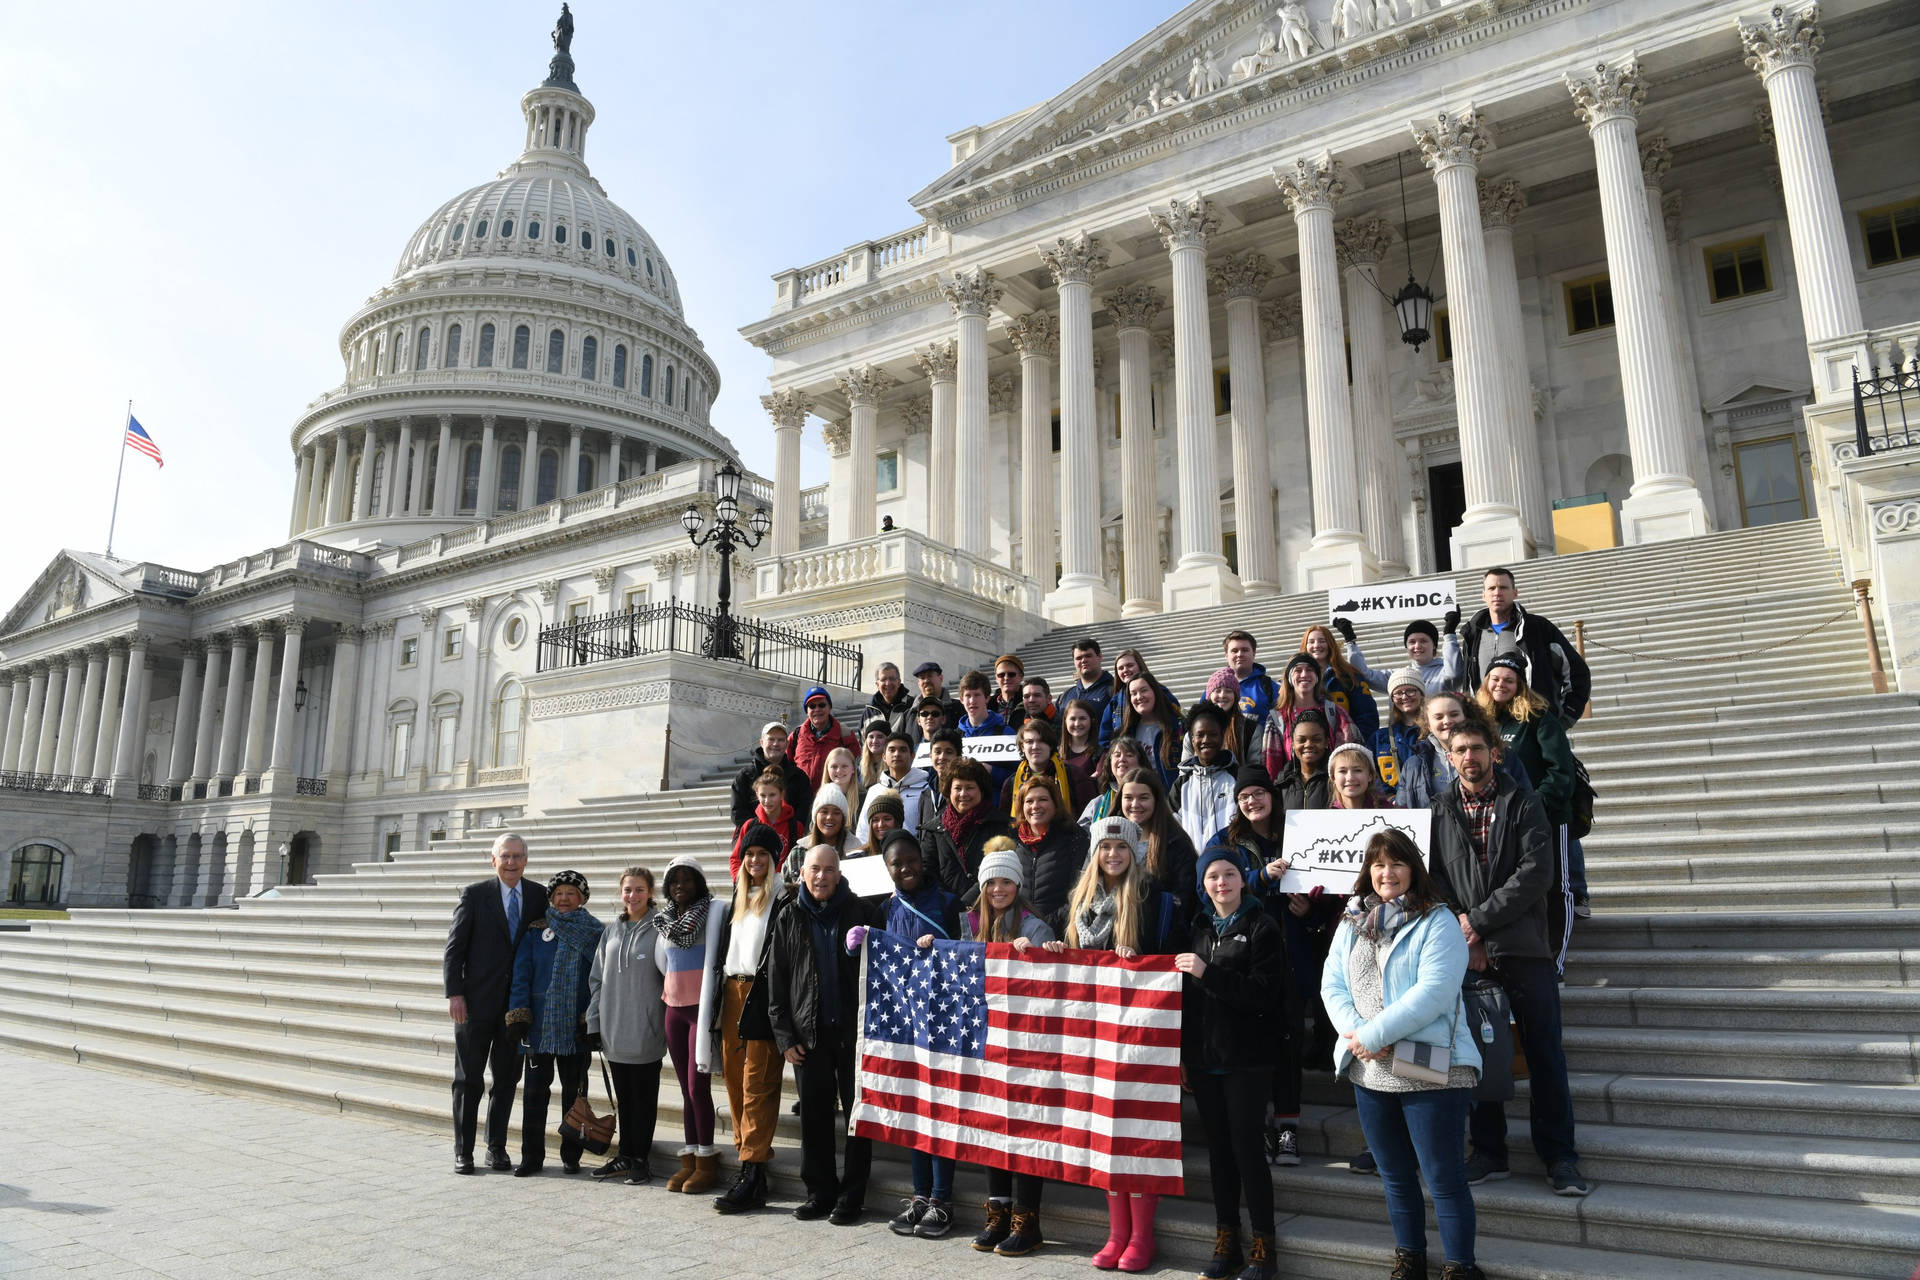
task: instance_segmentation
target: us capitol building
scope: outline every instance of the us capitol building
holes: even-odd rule
[[[772,312],[741,331],[770,358],[774,476],[744,478],[737,510],[770,509],[767,541],[738,564],[733,595],[751,617],[860,649],[841,686],[881,659],[936,657],[952,671],[1064,625],[1523,560],[1567,549],[1554,508],[1598,513],[1606,541],[1650,542],[1815,515],[1851,570],[1881,530],[1920,529],[1860,485],[1849,377],[1920,356],[1920,151],[1904,141],[1920,88],[1920,22],[1897,0],[1764,8],[1731,0],[1196,0],[1041,105],[950,135],[951,165],[910,198],[912,225],[775,276]],[[665,602],[713,603],[723,562],[682,532],[713,520],[734,448],[708,418],[719,385],[660,247],[592,178],[584,156],[595,110],[575,84],[564,15],[548,80],[523,97],[523,151],[498,177],[450,199],[408,239],[393,277],[343,327],[344,378],[294,422],[287,542],[198,572],[66,551],[0,622],[0,869],[14,901],[203,905],[590,796],[630,794],[694,778],[792,705],[802,668],[709,661],[668,636],[589,663],[581,644],[541,645],[599,618],[680,619]],[[818,429],[832,459],[824,492],[800,488],[800,440]]]

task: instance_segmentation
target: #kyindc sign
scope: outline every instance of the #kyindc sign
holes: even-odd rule
[[[1381,586],[1366,586],[1338,589],[1328,593],[1328,619],[1343,618],[1357,624],[1375,622],[1384,623],[1419,619],[1436,620],[1458,607],[1454,581],[1449,578]]]

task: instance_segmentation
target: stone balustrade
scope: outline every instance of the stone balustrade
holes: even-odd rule
[[[987,560],[932,541],[911,530],[896,530],[849,543],[797,554],[764,558],[755,565],[757,598],[762,601],[830,589],[900,580],[912,580],[933,584],[1001,606],[1038,614],[1042,594],[1037,583]]]
[[[947,253],[949,241],[934,225],[924,223],[880,240],[862,242],[833,257],[776,275],[776,311],[798,308],[844,288],[867,284],[892,274],[912,270]]]

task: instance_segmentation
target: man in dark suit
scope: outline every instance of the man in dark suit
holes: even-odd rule
[[[542,885],[523,882],[527,853],[524,839],[508,832],[496,838],[491,852],[495,876],[466,886],[459,895],[445,947],[443,973],[450,1017],[456,1026],[456,1059],[452,1090],[457,1175],[475,1173],[474,1150],[481,1089],[489,1065],[492,1073],[487,1122],[488,1167],[501,1172],[513,1168],[505,1146],[521,1064],[517,1041],[506,1033],[505,1019],[517,945],[529,924],[545,915],[548,894]]]

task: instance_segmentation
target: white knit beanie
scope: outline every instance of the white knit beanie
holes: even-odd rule
[[[814,794],[811,811],[816,817],[822,808],[830,805],[839,809],[844,818],[850,818],[848,799],[843,789],[836,783],[825,781]]]

